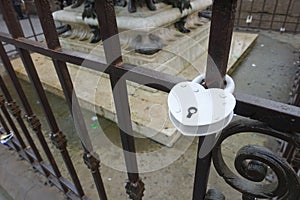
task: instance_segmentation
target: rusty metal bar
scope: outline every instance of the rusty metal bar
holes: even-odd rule
[[[36,38],[35,39],[35,41],[38,41],[37,35],[35,31],[34,27],[32,23],[30,15],[26,15],[28,16],[28,21],[30,25],[31,29],[33,33],[32,37]]]
[[[84,120],[80,107],[76,93],[75,93],[72,81],[66,63],[55,59],[53,61],[58,77],[63,89],[71,114],[74,119],[74,122],[80,137],[86,151],[87,150],[92,151],[92,146]],[[38,14],[41,20],[41,24],[45,35],[48,48],[53,50],[57,49],[61,49],[58,37],[50,10],[50,4],[46,1],[41,2],[37,0],[35,4],[37,9]]]
[[[300,14],[297,18],[297,20],[295,28],[294,33],[297,33],[297,30],[299,26],[300,22]]]
[[[31,119],[30,123],[33,124],[31,125],[36,124],[37,125],[31,127],[35,127],[34,130],[45,153],[49,162],[54,170],[54,174],[58,179],[62,176],[60,172],[53,156],[45,139],[41,130],[41,126],[39,122],[39,120],[34,114],[25,94],[19,81],[8,57],[5,53],[4,47],[3,46],[1,42],[0,47],[0,53],[3,64],[9,76],[12,81],[15,88],[19,96],[25,110],[26,111],[27,119]],[[12,98],[9,94],[4,82],[1,84],[1,88],[3,91],[5,95],[10,107],[14,114],[15,113],[19,113],[18,109],[19,109],[18,105],[14,102]],[[22,119],[21,114],[15,115],[15,116],[21,128],[24,133],[28,133],[28,132],[27,128]],[[62,190],[66,193],[67,192],[67,188],[62,185],[61,186]],[[20,138],[17,139],[20,141]],[[22,143],[20,142],[22,146],[23,147]]]
[[[300,108],[295,106],[290,105],[265,99],[245,94],[237,93],[235,95],[237,102],[234,112],[239,115],[267,123],[271,128],[285,132],[299,132],[300,128]]]
[[[142,199],[143,194],[144,190],[144,184],[139,177],[137,161],[135,151],[136,153],[133,134],[131,118],[128,97],[126,85],[126,81],[121,79],[120,80],[120,76],[116,76],[117,69],[115,72],[114,68],[121,66],[122,62],[121,48],[120,43],[114,8],[113,0],[103,0],[99,1],[95,1],[95,6],[98,19],[98,23],[101,31],[100,34],[103,41],[105,55],[106,61],[108,67],[114,65],[115,67],[110,68],[110,78],[113,94],[118,122],[124,154],[128,177],[129,179],[125,187],[127,193],[131,199],[139,200]]]
[[[20,143],[22,149],[25,149],[26,147],[26,145],[13,121],[8,112],[6,108],[1,106],[1,109],[5,116],[13,131],[17,138],[19,143]],[[14,103],[6,86],[2,77],[0,75],[0,87],[6,99],[6,101],[8,104],[9,105],[13,105]],[[4,101],[4,98],[1,96],[2,101]],[[1,44],[0,46],[0,55],[1,53]],[[27,131],[28,132],[26,125],[25,127]],[[24,127],[22,126],[21,126],[19,127]],[[14,112],[13,113],[14,115]]]
[[[121,47],[118,32],[113,0],[98,0],[100,1],[95,1],[95,7],[98,19],[98,21],[99,27],[101,31],[100,34],[103,42],[105,55],[106,59],[106,63],[109,65],[120,65],[122,62]]]
[[[241,14],[242,10],[243,0],[238,1],[240,2],[239,7],[238,13],[237,26],[240,26]]]
[[[79,103],[76,93],[75,93],[73,84],[67,67],[66,63],[58,60],[53,59],[53,62],[65,95],[71,114],[74,120],[75,126],[82,142],[84,150],[84,160],[86,164],[91,171],[99,196],[101,200],[106,200],[107,198],[102,179],[99,170],[100,162],[96,153],[92,152],[93,150],[92,144],[90,140],[82,112]],[[48,48],[53,50],[61,48],[53,18],[51,13],[50,8],[49,2],[45,1],[37,0],[35,3],[37,10],[45,36]]]
[[[286,23],[289,12],[291,8],[292,2],[292,0],[289,0],[289,1],[286,13],[285,12],[285,16],[282,27],[285,28]]]
[[[205,137],[199,137],[198,140],[197,156],[196,161],[195,175],[194,179],[193,196],[193,200],[202,200],[204,199],[206,194],[208,181],[210,170],[212,154],[210,153],[208,153],[205,157],[201,158],[199,156],[201,148],[204,143]]]
[[[250,10],[249,14],[252,15],[253,11],[254,4],[254,0],[252,1],[251,2]]]
[[[208,55],[206,72],[205,79],[205,83],[208,88],[224,88],[225,84],[225,76],[227,71],[227,67],[229,56],[232,37],[234,22],[234,18],[237,4],[237,0],[230,0],[226,1],[222,0],[214,0],[212,10],[212,17],[210,33],[209,40]],[[200,156],[200,151],[206,138],[211,139],[208,137],[199,137],[197,154],[197,158],[195,173],[193,193],[193,200],[204,200],[206,193],[208,180],[211,163],[211,152],[202,158]]]
[[[227,71],[227,67],[231,42],[234,23],[234,18],[237,2],[237,0],[226,0],[228,1],[220,0],[215,0],[213,4],[212,13],[213,13],[212,17],[210,33],[209,39],[208,56],[207,64],[205,81],[207,86],[213,88],[224,88],[225,82],[225,76]]]
[[[30,79],[34,86],[41,103],[49,125],[51,129],[51,139],[54,144],[61,154],[69,172],[77,191],[77,196],[81,197],[85,196],[75,169],[71,159],[68,151],[67,150],[67,141],[65,136],[59,129],[55,118],[49,103],[46,96],[45,92],[43,88],[40,80],[37,73],[32,60],[28,51],[27,50],[19,49],[20,55],[23,61],[23,63],[25,67]],[[34,122],[34,118],[30,117],[28,119],[31,123]]]
[[[12,113],[15,117],[19,123],[20,126],[30,146],[30,147],[34,153],[35,156],[39,164],[43,161],[43,160],[29,132],[24,123],[22,123],[23,121],[21,117],[21,111],[15,102],[10,101],[8,104],[11,108]],[[7,119],[9,119],[10,118],[8,113],[6,112],[6,108],[4,107],[4,103],[5,101],[2,95],[0,97],[1,109],[4,113],[5,114]],[[6,92],[4,82],[1,76],[0,79],[0,85],[3,92]],[[23,141],[20,136],[19,138],[21,143],[22,143],[22,147],[25,149],[26,147],[24,143],[21,142]],[[43,171],[44,173],[48,178],[49,174],[44,170]],[[8,133],[10,132],[8,128],[8,126],[6,129]],[[14,131],[17,131],[16,134],[18,134],[16,127]],[[1,43],[0,47],[2,45]],[[7,95],[7,93],[4,94]],[[4,87],[4,91],[3,89]]]
[[[4,129],[4,130],[8,135],[11,132],[10,129],[9,129],[7,124],[1,113],[0,114],[0,124],[2,129]],[[9,146],[11,142],[12,147],[11,148],[15,149],[17,153],[18,153],[20,157],[21,155],[21,149],[12,139],[6,143],[8,143]],[[4,102],[5,104],[5,101],[2,95],[0,95],[0,104],[1,110],[5,109]],[[12,121],[6,120],[10,122]],[[4,116],[6,114],[5,112]],[[6,118],[8,117],[6,116],[5,116]],[[0,136],[2,134],[1,132]],[[10,117],[9,114],[8,116]],[[31,163],[32,165],[32,162]]]
[[[272,15],[271,24],[270,25],[270,29],[273,29],[273,24],[275,16],[275,14],[277,10],[278,4],[278,0],[276,0],[276,1]]]
[[[4,119],[0,113],[0,122],[2,126],[2,127],[5,131],[6,133],[10,133],[10,129],[9,129],[7,124],[5,120]],[[5,104],[3,96],[1,94],[0,97],[0,106],[1,108],[4,107],[4,102]]]
[[[115,76],[113,72],[110,76],[111,83],[116,111],[119,130],[121,135],[121,139],[127,172],[129,179],[126,186],[127,193],[131,199],[138,200],[142,199],[144,189],[144,185],[140,178],[139,178],[137,162],[136,156],[135,143],[133,134],[131,117],[129,105],[127,89],[126,84],[126,80],[120,78]]]
[[[1,94],[0,96],[0,103],[1,109],[9,124],[17,139],[21,147],[20,147],[13,142],[15,148],[18,152],[22,149],[23,151],[26,147],[26,146],[23,139],[20,134],[7,110],[5,106],[4,105],[5,101],[3,96]],[[6,97],[6,92],[9,92],[4,90],[6,89],[5,87],[3,90],[3,86],[2,86],[4,83],[2,78],[0,75],[0,85],[3,92]],[[27,154],[27,159],[32,165],[33,161]],[[9,127],[5,128],[6,132],[10,129],[7,128]]]
[[[28,51],[23,49],[18,49],[19,53],[24,65],[30,80],[33,84],[40,100],[44,111],[46,115],[48,123],[51,128],[52,133],[51,134],[51,138],[55,145],[60,150],[61,154],[77,190],[76,192],[79,197],[83,197],[84,195],[82,188],[77,175],[75,169],[71,160],[68,152],[66,148],[66,144],[67,142],[65,137],[62,133],[58,128],[55,118],[51,109],[44,90],[41,83],[37,73],[30,55]],[[22,30],[18,21],[14,14],[13,9],[11,2],[4,2],[4,0],[0,0],[2,12],[8,28],[13,37],[16,38],[24,37]],[[28,120],[32,125],[34,131],[40,130],[41,125],[35,116],[28,116]],[[8,19],[9,14],[15,17],[9,17]]]
[[[266,3],[266,0],[263,0],[263,5],[262,6],[260,18],[258,27],[261,28],[262,19],[264,14],[265,7]]]
[[[49,57],[65,62],[71,63],[77,65],[90,69],[105,73],[110,74],[115,67],[114,65],[108,66],[101,58],[83,53],[71,51],[65,49],[57,50],[53,50],[49,49],[42,43],[36,43],[30,40],[23,38],[18,39],[14,39],[9,35],[5,33],[0,33],[0,40],[10,43],[20,48],[25,49],[42,54]],[[122,66],[117,68],[114,72],[117,76],[121,76],[126,73],[127,80],[132,81],[138,83],[145,83],[143,82],[154,83],[152,84],[148,84],[147,86],[162,90],[162,91],[169,92],[169,88],[171,88],[176,84],[185,80],[178,77],[174,77],[167,74],[158,72],[150,69],[139,67],[135,65],[127,64],[123,64]]]

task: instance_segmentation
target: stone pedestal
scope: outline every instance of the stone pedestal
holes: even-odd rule
[[[174,8],[170,5],[162,3],[155,4],[158,10],[154,11],[149,11],[149,9],[145,7],[137,7],[137,13],[128,13],[127,7],[115,7],[116,17],[118,27],[120,32],[124,30],[137,30],[144,31],[148,32],[160,27],[166,27],[177,22],[180,18],[205,9],[212,4],[212,0],[191,0],[191,7],[193,8],[186,9],[181,13],[178,8]],[[80,7],[73,9],[71,7],[67,7],[62,10],[54,12],[53,16],[55,20],[63,22],[67,24],[79,26],[77,25],[98,25],[97,20],[91,18],[83,20],[82,18],[83,4]]]
[[[198,17],[198,12],[205,9],[212,4],[212,0],[195,0],[191,2],[192,9],[185,9],[182,14],[179,9],[163,3],[156,4],[157,11],[150,11],[145,7],[141,8],[139,6],[136,13],[128,13],[127,8],[115,7],[116,11],[119,34],[124,62],[142,66],[164,72],[168,71],[171,75],[175,75],[203,55],[207,47],[207,41],[210,23],[208,19]],[[81,15],[83,8],[82,6],[75,9],[68,7],[61,11],[53,12],[54,19],[70,25],[72,29],[61,36],[61,45],[65,48],[96,55],[104,58],[104,51],[101,41],[95,44],[88,43],[92,36],[90,25],[97,25],[96,19],[87,19],[83,20]],[[151,55],[145,55],[136,52],[135,43],[139,35],[143,40],[150,35],[153,35],[159,38],[162,43],[162,50]],[[188,34],[184,34],[180,32],[174,27],[174,23],[178,22],[182,17],[189,15],[184,26],[192,31]]]

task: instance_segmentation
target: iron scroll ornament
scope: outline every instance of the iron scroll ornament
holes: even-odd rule
[[[238,152],[235,159],[234,164],[237,171],[242,177],[239,176],[230,170],[223,158],[221,150],[221,145],[224,140],[233,135],[245,132],[255,132],[281,139],[290,143],[299,149],[300,145],[300,134],[297,133],[293,134],[280,132],[269,127],[264,123],[247,119],[242,119],[233,122],[223,130],[219,139],[214,149],[212,154],[214,166],[217,172],[229,185],[243,194],[243,199],[267,198],[275,198],[283,200],[299,200],[300,184],[300,179],[292,168],[287,162],[286,160],[268,149],[264,147],[249,145],[242,147]],[[277,177],[277,181],[273,183],[261,183],[267,175],[267,167],[271,168]]]

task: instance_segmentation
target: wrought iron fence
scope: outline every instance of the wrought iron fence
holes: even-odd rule
[[[67,66],[66,62],[81,66],[89,69],[109,74],[114,100],[121,139],[127,170],[128,180],[126,184],[126,192],[131,199],[139,200],[143,198],[144,186],[138,171],[138,165],[135,152],[135,139],[133,134],[126,83],[127,80],[166,92],[176,84],[185,80],[141,67],[123,63],[114,9],[113,0],[107,0],[95,1],[95,7],[101,31],[106,59],[105,63],[100,59],[96,57],[91,58],[85,54],[67,50],[61,48],[48,1],[40,0],[35,1],[37,11],[46,40],[46,44],[34,42],[24,37],[21,26],[14,13],[12,2],[7,0],[0,0],[0,5],[9,33],[0,33],[0,41],[16,46],[31,83],[36,91],[51,131],[50,137],[53,143],[60,152],[72,180],[63,177],[43,135],[40,121],[34,113],[18,79],[2,43],[0,43],[0,54],[4,67],[12,81],[25,111],[25,115],[21,114],[21,110],[10,94],[3,80],[0,76],[0,85],[2,93],[0,97],[0,105],[1,109],[0,122],[7,133],[13,131],[16,137],[11,140],[8,144],[14,149],[37,170],[70,199],[88,199],[84,191],[68,152],[66,136],[59,128],[32,59],[30,52],[36,52],[51,58],[52,60],[79,135],[81,139],[83,154],[83,160],[89,169],[94,180],[100,199],[105,200],[107,197],[99,169],[101,159],[93,150],[84,120]],[[300,145],[300,109],[294,106],[243,94],[235,94],[237,102],[235,113],[250,119],[234,122],[223,131],[217,145],[212,152],[203,158],[197,156],[193,197],[194,200],[211,199],[220,199],[220,194],[211,190],[207,191],[208,177],[212,158],[215,167],[222,178],[235,189],[242,193],[244,199],[267,198],[277,198],[296,200],[300,186],[299,178],[287,161],[274,153],[262,147],[250,146],[243,147],[238,153],[235,161],[237,170],[245,179],[236,176],[224,163],[220,149],[221,144],[228,136],[242,132],[256,131],[286,141],[298,149]],[[209,43],[209,53],[221,72],[223,80],[214,79],[215,72],[208,64],[205,82],[207,87],[221,87],[225,84],[224,79],[226,72],[237,0],[214,0],[213,13]],[[263,181],[269,166],[278,177],[277,183],[264,185]],[[24,120],[24,116],[40,142],[42,149],[38,148],[33,139]],[[199,137],[198,154],[205,137]],[[41,150],[45,152],[48,161],[43,160],[40,154]],[[21,128],[20,130],[16,127],[15,120]],[[30,145],[30,149],[26,147],[26,143]],[[122,77],[126,73],[126,80]]]
[[[24,32],[25,37],[32,40],[40,42],[43,41],[43,33],[39,25],[40,23],[38,17],[34,16],[36,15],[31,15],[27,14],[26,16],[24,13],[25,18],[19,21],[21,22],[22,28]],[[13,57],[17,55],[18,52],[14,46],[6,43],[4,43],[4,45],[5,49],[9,56]],[[4,24],[0,24],[4,26],[2,27],[5,28]]]
[[[238,2],[237,11],[237,16],[235,21],[236,27],[250,28],[254,28],[260,30],[274,30],[276,31],[297,33],[300,32],[300,25],[299,27],[300,19],[300,2],[296,0],[287,0],[289,1],[283,0],[242,0]]]

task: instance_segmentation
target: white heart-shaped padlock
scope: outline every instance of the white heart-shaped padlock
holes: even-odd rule
[[[168,99],[169,113],[170,119],[175,127],[184,135],[191,136],[202,136],[216,133],[220,131],[228,125],[231,120],[233,116],[233,110],[235,106],[236,101],[233,95],[231,94],[232,90],[224,89],[225,90],[216,88],[206,89],[197,82],[183,82],[178,84],[173,87],[169,94]]]

